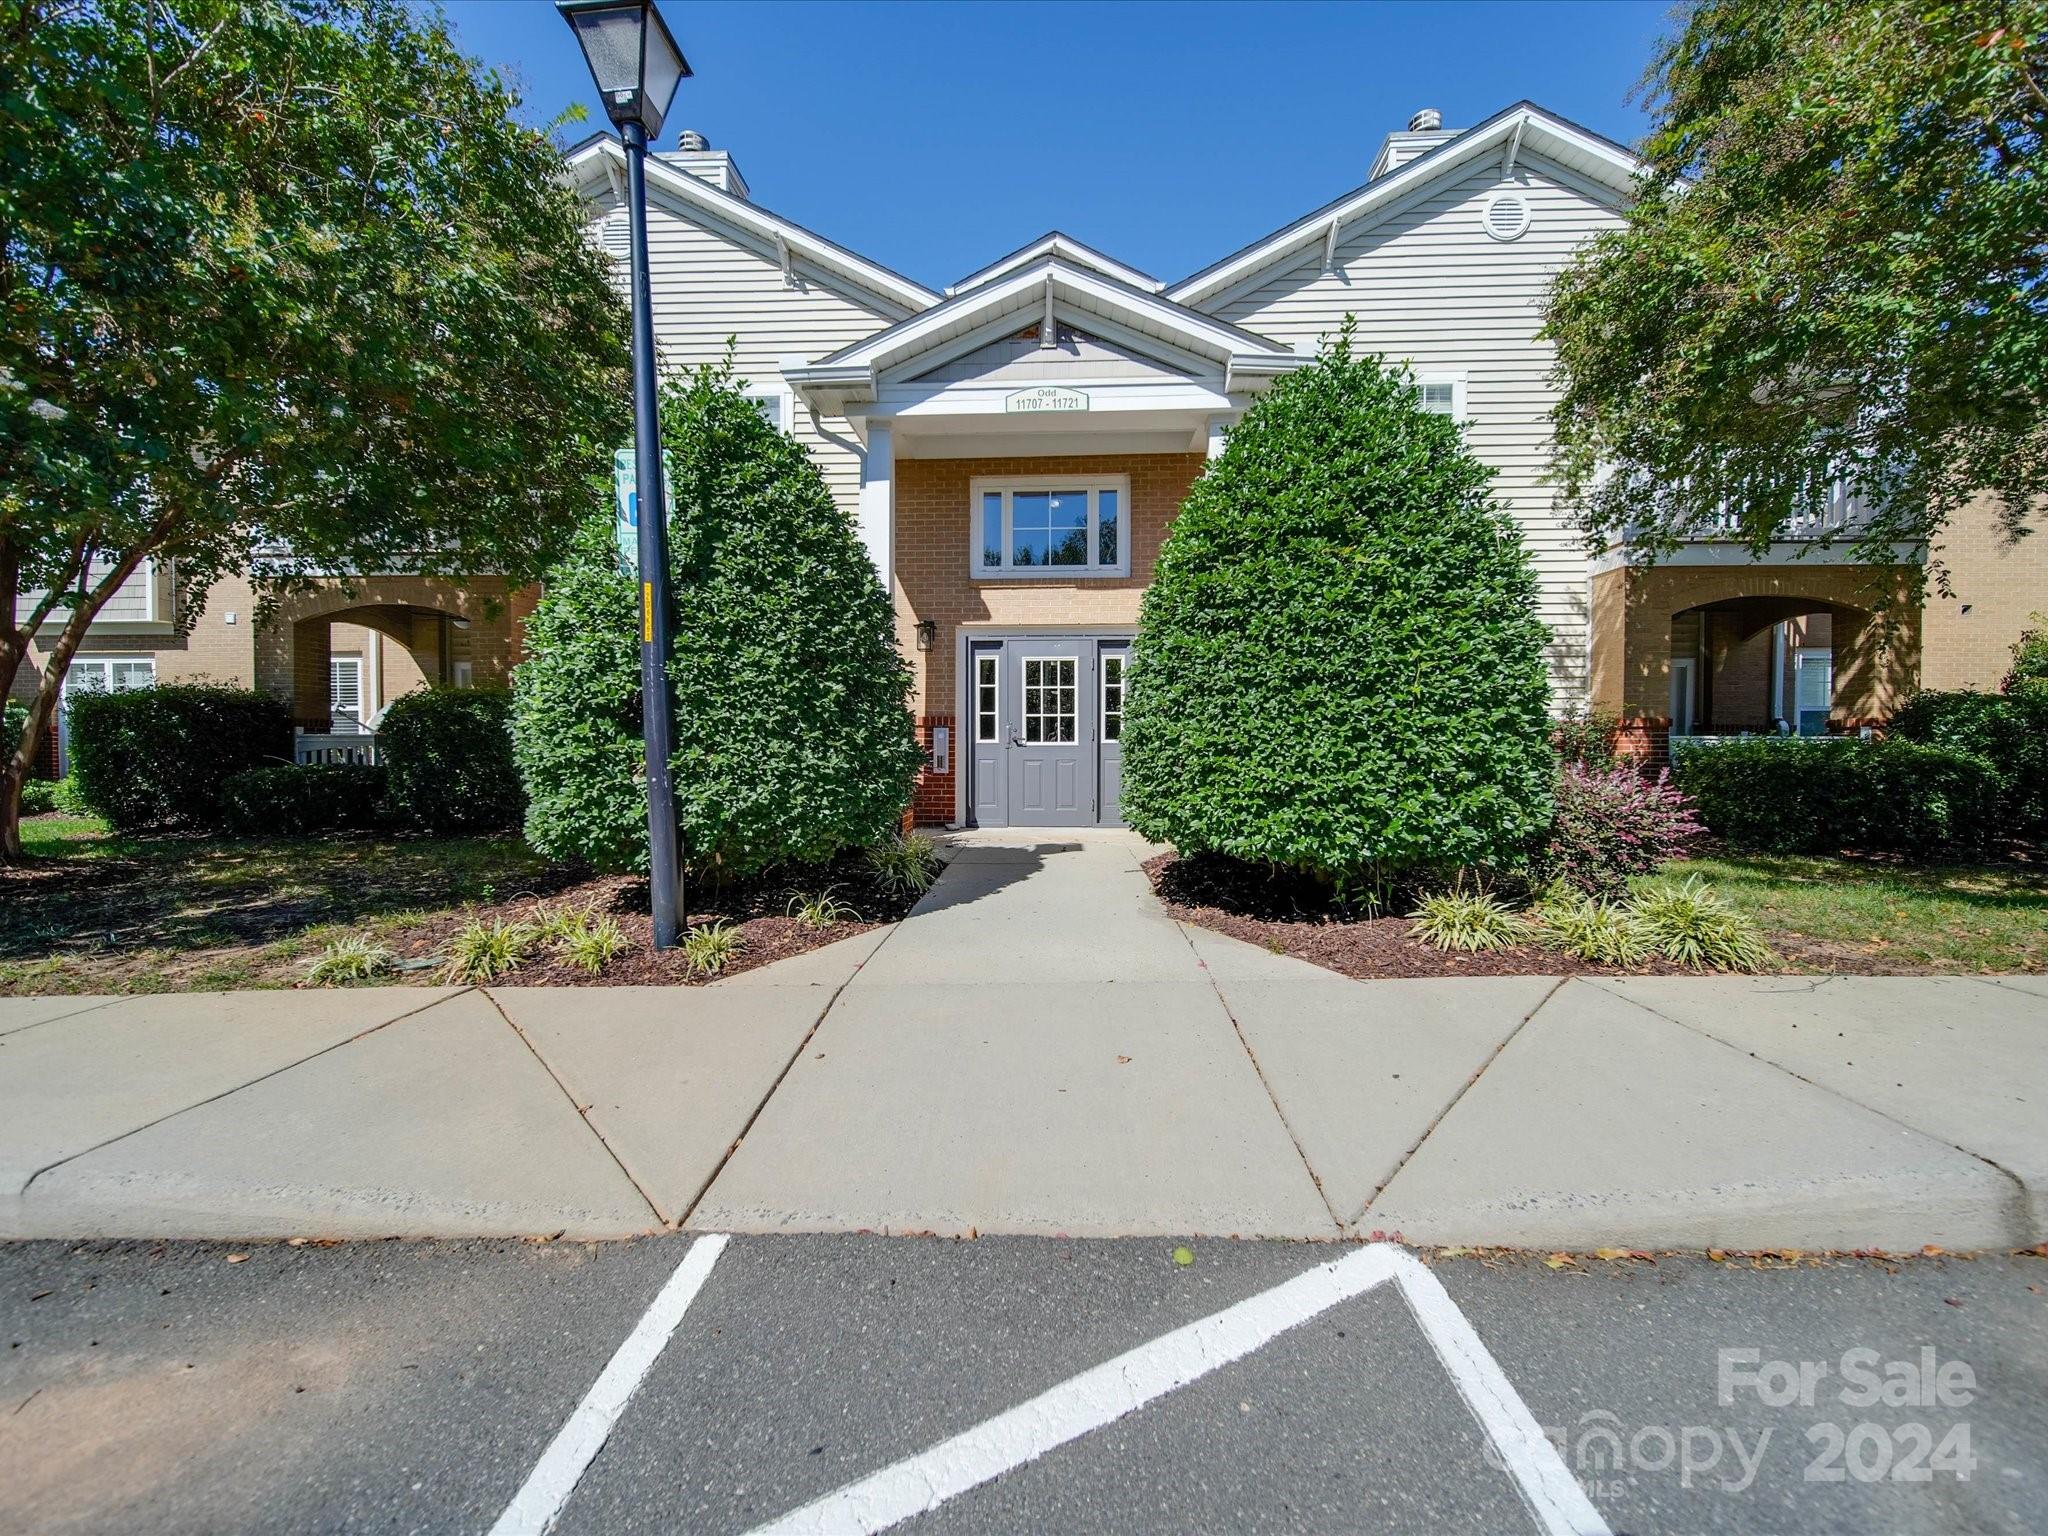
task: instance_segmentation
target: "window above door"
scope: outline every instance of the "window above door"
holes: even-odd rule
[[[970,571],[977,579],[996,580],[1126,576],[1130,568],[1129,481],[1123,476],[1048,476],[1003,478],[977,477],[970,482]]]

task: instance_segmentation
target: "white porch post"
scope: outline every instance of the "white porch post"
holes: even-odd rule
[[[892,590],[893,540],[893,447],[892,430],[888,424],[874,424],[869,427],[867,450],[863,460],[859,505],[859,531],[885,591]]]
[[[1225,434],[1230,423],[1227,418],[1220,416],[1208,417],[1206,453],[1208,459],[1214,460],[1220,457],[1224,450]]]

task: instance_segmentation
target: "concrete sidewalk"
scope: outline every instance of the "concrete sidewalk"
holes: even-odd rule
[[[1172,921],[1153,899],[1128,834],[955,838],[951,865],[908,921],[704,988],[416,989],[0,1000],[0,1236],[625,1235],[654,1228],[1104,1235],[1187,1234],[1337,1239],[1385,1231],[1414,1241],[1543,1247],[2017,1248],[2048,1239],[2048,978],[1500,978],[1363,983]]]

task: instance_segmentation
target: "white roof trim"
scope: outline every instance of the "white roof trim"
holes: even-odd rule
[[[1074,266],[1090,268],[1118,281],[1151,293],[1162,293],[1166,285],[1149,274],[1120,262],[1058,231],[1051,231],[1037,240],[948,286],[944,291],[947,297],[956,296],[970,289],[985,285],[1021,268],[1034,265],[1047,257],[1056,257]]]
[[[1510,145],[1558,159],[1624,196],[1632,189],[1642,162],[1628,150],[1524,101],[1211,266],[1165,289],[1165,296],[1181,304],[1198,307],[1244,282],[1248,277],[1325,239],[1332,224],[1344,226],[1444,175],[1469,167],[1479,157],[1498,150],[1506,164]]]
[[[651,155],[645,161],[649,188],[670,200],[696,208],[755,237],[772,249],[782,243],[791,253],[906,310],[918,312],[940,301],[938,293],[736,196]],[[597,187],[608,187],[613,173],[624,168],[624,146],[608,135],[597,136],[569,151],[564,162],[577,189],[588,198]]]
[[[815,363],[783,369],[784,377],[803,393],[829,395],[839,404],[874,400],[884,372],[898,373],[914,363],[941,356],[968,338],[1000,330],[1010,317],[1035,317],[1050,300],[1087,327],[1090,317],[1214,363],[1224,374],[1226,391],[1263,381],[1300,365],[1306,359],[1282,345],[1049,255],[1032,265],[966,291]]]

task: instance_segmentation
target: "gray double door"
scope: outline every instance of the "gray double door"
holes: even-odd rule
[[[983,826],[1063,826],[1120,825],[1122,703],[1129,638],[1059,636],[975,640],[969,647],[967,735],[971,744],[969,801],[976,824]]]

